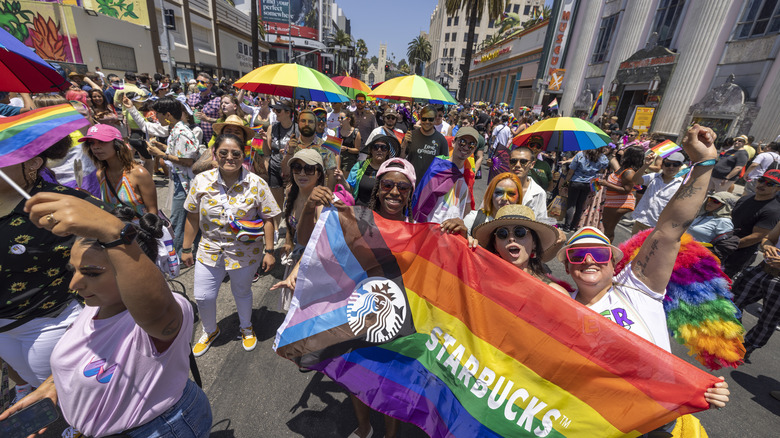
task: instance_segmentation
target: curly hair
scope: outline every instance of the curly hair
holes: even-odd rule
[[[140,217],[138,223],[131,222],[136,218],[135,211],[129,207],[121,206],[114,209],[114,215],[126,223],[134,225],[138,232],[136,240],[144,253],[147,256],[153,261],[157,261],[158,249],[157,240],[163,237],[163,220],[158,216],[151,213],[147,213]],[[96,239],[86,238],[77,238],[77,242],[97,249],[104,250],[102,246],[98,245]]]

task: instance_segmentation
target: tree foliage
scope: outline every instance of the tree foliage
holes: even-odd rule
[[[430,61],[432,49],[431,43],[424,36],[419,35],[408,44],[407,55],[408,58],[413,67],[414,74],[421,74],[422,70],[421,66]]]

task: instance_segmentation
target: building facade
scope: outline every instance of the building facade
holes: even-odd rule
[[[469,75],[469,81],[466,92],[466,96],[471,102],[484,101],[495,103],[505,102],[514,109],[523,106],[533,107],[536,98],[533,87],[540,61],[549,22],[545,21],[536,26],[519,33],[498,43],[485,48],[479,52],[475,53]]]
[[[425,65],[425,76],[438,82],[451,91],[455,91],[459,89],[462,72],[460,67],[465,61],[468,27],[467,13],[463,11],[452,17],[447,15],[445,6],[446,0],[439,0],[431,16],[428,34],[432,47],[431,60]],[[517,15],[521,21],[525,21],[535,13],[539,13],[544,5],[544,0],[508,0],[505,13]],[[478,22],[474,34],[475,53],[480,47],[482,43],[498,32],[497,20],[491,20],[485,13]]]
[[[383,43],[380,46],[377,59],[378,59],[377,64],[370,64],[366,72],[361,75],[361,80],[370,86],[385,81],[385,66],[387,62],[387,45]]]
[[[772,141],[780,134],[780,63],[776,60],[780,47],[780,1],[769,0],[557,0],[556,5],[574,2],[572,35],[562,65],[565,71],[559,99],[561,112],[566,115],[587,113],[598,91],[603,88],[603,101],[598,114],[616,115],[622,128],[635,127],[678,138],[692,122],[713,128],[720,138],[745,134],[754,136],[757,143]]]

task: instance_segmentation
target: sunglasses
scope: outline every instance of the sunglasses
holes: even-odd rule
[[[236,159],[241,158],[243,157],[243,153],[240,151],[232,150],[230,151],[222,149],[224,150],[219,150],[217,153],[220,158],[227,158],[229,154],[232,158]]]
[[[307,175],[314,175],[317,169],[315,165],[308,165],[310,164],[303,165],[299,163],[293,163],[290,167],[292,174],[301,174],[301,171]]]
[[[388,152],[390,149],[389,145],[385,144],[375,144],[371,146],[373,150],[382,151]]]
[[[765,177],[762,177],[758,179],[758,183],[766,185],[768,187],[776,187],[780,186],[780,183]]]
[[[433,122],[435,119],[436,118],[426,117],[422,117],[420,120],[423,122]]]
[[[510,198],[512,198],[516,197],[518,193],[516,190],[508,189],[496,188],[494,191],[494,196],[498,197],[502,197],[506,196]]]
[[[718,205],[722,205],[723,203],[715,198],[710,197],[708,200],[709,201],[713,203]]]
[[[338,117],[339,122],[340,121],[347,120],[347,117]]]
[[[678,162],[664,162],[663,165],[665,167],[681,167],[682,165],[682,163]]]
[[[403,182],[396,182],[389,180],[380,180],[380,189],[384,192],[388,192],[392,191],[395,186],[400,194],[406,194],[410,192],[412,187],[411,183]]]
[[[211,82],[207,81],[198,80],[197,83],[202,84],[208,84]]]
[[[612,251],[610,247],[600,246],[602,247],[578,247],[568,248],[566,251],[568,261],[573,264],[583,264],[589,254],[595,263],[608,263],[612,257]]]
[[[521,239],[525,237],[528,232],[527,228],[520,226],[515,226],[512,231],[513,236],[517,239]],[[510,235],[509,229],[505,227],[501,227],[494,231],[494,234],[498,239],[503,240],[507,239]]]
[[[356,102],[361,103],[365,103],[366,101],[367,100],[360,99],[356,99]]]
[[[515,166],[516,165],[519,163],[523,166],[524,166],[531,162],[531,160],[527,159],[512,158],[511,157],[509,161],[511,166]]]
[[[325,117],[319,117],[317,118],[318,122],[326,122],[327,118]]]
[[[477,145],[477,143],[475,141],[469,142],[467,140],[463,139],[459,139],[457,143],[460,146],[466,146],[470,149],[475,149]]]

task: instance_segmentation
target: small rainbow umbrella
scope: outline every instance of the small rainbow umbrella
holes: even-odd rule
[[[361,80],[347,75],[348,76],[341,76],[333,77],[332,80],[343,89],[346,94],[352,99],[355,99],[357,93],[362,93],[367,96],[371,92],[371,88]]]
[[[0,27],[0,91],[35,93],[43,93],[54,92],[67,89],[69,82],[49,64],[32,50],[5,30]]]
[[[532,136],[539,135],[544,139],[545,150],[552,151],[572,151],[594,149],[608,145],[611,140],[609,136],[593,124],[582,119],[570,117],[554,117],[536,123],[514,137],[512,143],[516,146],[524,146]]]
[[[298,64],[279,63],[262,66],[256,69],[239,79],[234,85],[239,88],[258,93],[309,101],[328,102],[348,102],[349,98],[339,86],[328,77],[319,71]]]
[[[386,81],[371,91],[370,96],[381,99],[401,101],[408,101],[425,102],[435,104],[441,104],[454,105],[458,103],[446,89],[436,82],[424,77],[417,75],[407,75],[394,78]]]
[[[89,121],[68,103],[41,108],[14,116],[0,119],[0,168],[18,164],[36,156],[50,147],[55,143],[75,131],[89,125]]]

